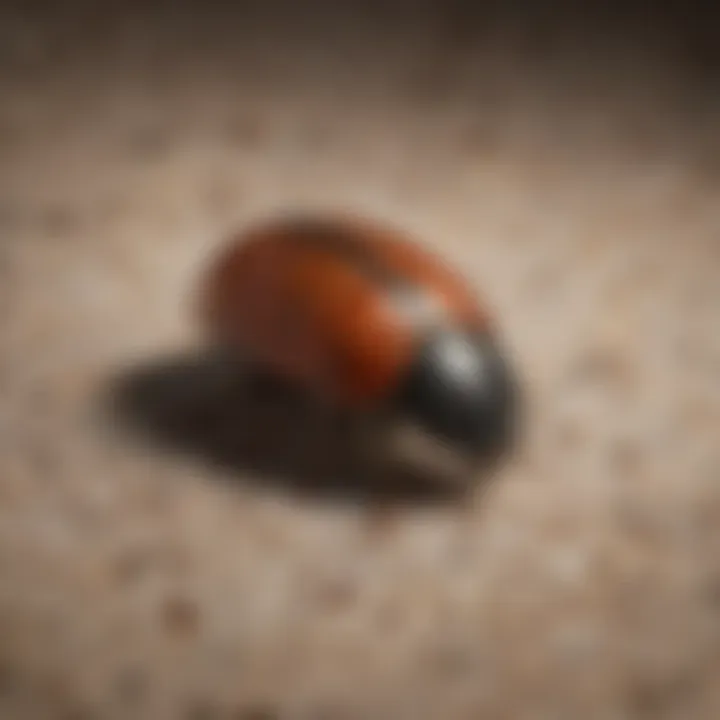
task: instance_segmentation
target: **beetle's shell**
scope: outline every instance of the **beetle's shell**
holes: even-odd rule
[[[327,219],[289,218],[261,224],[234,238],[222,251],[209,269],[202,291],[202,316],[214,341],[243,350],[275,371],[349,407],[374,406],[390,398],[425,331],[448,323],[490,332],[489,320],[468,282],[439,259],[395,228],[347,217],[335,217]]]

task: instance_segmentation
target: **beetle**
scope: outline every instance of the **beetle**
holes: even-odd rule
[[[387,439],[402,433],[422,440],[411,453],[417,461],[421,448],[434,448],[426,458],[467,484],[481,461],[509,442],[517,412],[517,384],[487,304],[477,296],[467,279],[397,226],[350,215],[291,214],[261,221],[234,235],[210,262],[201,282],[200,316],[210,342],[237,357],[243,357],[298,385],[327,407],[341,408],[360,420],[377,446],[368,456],[384,462],[388,459]]]

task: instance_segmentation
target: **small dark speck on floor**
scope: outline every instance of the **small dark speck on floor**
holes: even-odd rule
[[[0,661],[0,698],[9,696],[12,692],[15,686],[14,673],[10,665]]]
[[[100,716],[94,711],[88,708],[71,708],[60,714],[58,720],[100,720]]]
[[[160,158],[169,153],[172,145],[172,139],[168,130],[160,126],[156,127],[153,126],[140,129],[129,139],[128,148],[129,152],[135,157],[145,160],[152,160]]]
[[[706,597],[711,606],[720,610],[720,575],[715,575],[708,580],[706,584]]]
[[[382,507],[374,509],[366,515],[363,529],[366,539],[371,542],[382,542],[392,538],[397,530],[401,520],[400,514],[393,508]]]
[[[148,685],[148,677],[142,669],[135,667],[130,667],[120,672],[116,680],[116,688],[119,698],[126,703],[135,705],[141,702],[147,693]]]
[[[644,683],[637,683],[629,689],[628,698],[628,703],[631,710],[632,716],[643,720],[657,717],[661,709],[661,704],[659,694],[655,688]]]
[[[234,145],[246,147],[251,147],[256,145],[263,140],[264,130],[261,120],[257,118],[249,116],[241,116],[235,118],[228,124],[226,133],[229,141]]]
[[[42,221],[45,232],[52,237],[63,237],[68,236],[77,231],[80,220],[76,212],[69,208],[58,206],[46,209],[42,215]]]
[[[602,349],[593,349],[580,356],[574,364],[571,373],[573,378],[580,382],[589,383],[619,382],[625,378],[628,368],[625,359],[618,352]]]
[[[358,589],[354,583],[350,580],[337,579],[323,584],[317,591],[315,598],[324,611],[331,613],[344,611],[352,607],[358,600]]]
[[[234,720],[278,720],[279,716],[276,711],[269,707],[264,707],[259,706],[255,707],[250,707],[240,708],[233,716]]]
[[[584,439],[584,428],[579,422],[572,420],[566,420],[559,423],[557,427],[557,439],[561,450],[573,450],[577,448],[581,445]]]
[[[630,438],[619,438],[611,447],[609,451],[609,456],[613,469],[624,476],[630,476],[637,472],[642,461],[642,448],[638,442]]]
[[[174,635],[186,637],[195,635],[198,629],[200,621],[200,612],[198,607],[192,600],[179,596],[174,596],[167,599],[163,605],[162,610],[162,619],[167,631]]]
[[[216,720],[223,716],[223,715],[219,708],[208,700],[203,700],[192,704],[187,710],[185,716],[185,720]]]

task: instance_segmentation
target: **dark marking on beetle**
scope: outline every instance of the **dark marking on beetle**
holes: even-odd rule
[[[350,264],[372,282],[385,287],[406,286],[408,281],[398,273],[390,270],[385,264],[381,263],[360,236],[353,229],[310,218],[300,218],[289,221],[287,231],[292,243],[311,250],[316,250],[337,257]]]

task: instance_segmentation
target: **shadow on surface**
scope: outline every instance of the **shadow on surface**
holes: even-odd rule
[[[323,423],[315,422],[310,400],[297,390],[274,378],[252,371],[241,384],[239,368],[234,372],[210,357],[184,355],[165,358],[133,367],[114,378],[103,398],[102,409],[120,427],[154,445],[177,452],[190,454],[237,474],[240,481],[329,500],[368,504],[388,503],[407,504],[449,503],[461,500],[466,493],[460,489],[453,489],[412,469],[390,468],[379,477],[352,472],[364,462],[345,417],[336,417]]]

